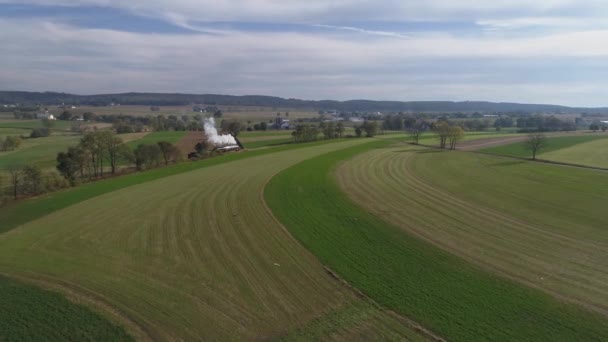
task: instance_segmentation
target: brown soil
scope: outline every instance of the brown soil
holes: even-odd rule
[[[188,131],[175,145],[183,152],[181,153],[187,154],[195,151],[195,145],[203,139],[203,132],[199,131]]]

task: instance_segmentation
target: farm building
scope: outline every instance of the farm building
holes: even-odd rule
[[[38,113],[36,114],[36,118],[39,119],[56,120],[56,119],[53,114],[51,114],[47,112],[43,113]]]

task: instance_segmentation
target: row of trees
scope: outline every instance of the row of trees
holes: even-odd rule
[[[71,184],[55,172],[43,172],[40,167],[33,165],[27,165],[22,167],[12,167],[8,169],[10,188],[10,195],[16,199],[20,196],[26,196],[37,195],[48,192],[56,191],[67,187]]]
[[[111,131],[107,130],[101,130],[85,134],[77,146],[70,147],[67,151],[58,153],[57,158],[57,170],[67,179],[73,183],[79,178],[81,179],[103,177],[106,167],[109,167],[111,174],[115,174],[120,163],[134,165],[140,170],[163,163],[167,164],[181,159],[181,154],[178,148],[169,142],[161,142],[149,145],[140,145],[134,150]]]
[[[345,130],[344,124],[341,122],[321,122],[319,126],[319,128],[324,137],[324,139],[327,139],[342,138],[344,134]]]
[[[590,124],[589,129],[595,132],[599,130],[601,130],[605,133],[608,129],[608,125],[599,121],[594,121],[594,122]]]
[[[355,127],[355,133],[357,137],[361,137],[363,132],[365,132],[365,136],[368,137],[372,137],[376,135],[379,129],[378,125],[376,121],[364,121],[364,123]]]
[[[541,132],[564,131],[574,131],[578,128],[574,122],[561,120],[554,116],[544,116],[536,115],[538,116],[522,117],[517,119],[517,126],[521,132]]]
[[[297,143],[309,142],[318,140],[320,134],[322,134],[324,139],[332,139],[344,137],[345,127],[342,122],[321,122],[318,126],[311,124],[299,124],[292,133],[293,141]],[[364,132],[366,137],[372,137],[378,133],[378,124],[374,121],[366,121],[362,124],[355,127],[355,132],[357,137],[361,137]]]
[[[301,125],[296,125],[296,129],[292,133],[293,141],[296,143],[301,143],[315,141],[318,139],[319,131],[318,127],[315,125]]]

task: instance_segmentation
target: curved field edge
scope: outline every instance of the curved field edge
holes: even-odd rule
[[[323,338],[348,339],[364,336],[371,340],[417,338],[417,334],[392,316],[362,300],[327,273],[319,262],[279,225],[261,199],[264,185],[277,172],[308,158],[370,140],[361,139],[269,155],[198,170],[117,191],[83,202],[27,224],[0,236],[0,271],[20,276],[24,273],[57,280],[100,298],[140,327],[153,340],[214,340],[280,338]]]
[[[551,294],[559,299],[578,304],[606,316],[608,305],[608,266],[603,262],[606,258],[608,216],[602,215],[608,196],[603,190],[608,184],[608,173],[523,161],[504,160],[504,158],[485,154],[419,149],[397,145],[360,154],[341,164],[335,173],[340,188],[356,203],[382,220],[477,265],[488,272],[498,274]]]
[[[294,149],[303,148],[321,144],[331,143],[333,141],[324,141],[315,143],[281,146],[270,149],[240,152],[194,162],[185,162],[169,166],[118,177],[80,185],[80,186],[30,199],[16,202],[0,208],[0,234],[8,231],[28,222],[44,216],[56,211],[100,195],[131,186],[182,173],[238,160]]]
[[[265,190],[265,199],[275,215],[297,239],[326,265],[335,271],[347,281],[380,304],[413,319],[434,332],[453,341],[494,340],[543,341],[603,340],[608,336],[608,324],[601,317],[573,305],[562,303],[539,291],[522,286],[509,280],[488,274],[460,259],[377,219],[351,202],[338,186],[331,172],[338,162],[375,147],[387,146],[383,142],[354,147],[307,160],[280,173],[270,181]]]
[[[82,305],[70,302],[61,294],[40,289],[31,285],[0,276],[0,340],[5,341],[30,340],[59,341],[89,341],[93,340],[104,341],[130,341],[134,340],[121,327],[106,319],[95,312]]]

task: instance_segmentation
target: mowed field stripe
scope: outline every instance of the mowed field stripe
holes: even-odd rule
[[[379,145],[374,149],[369,146],[359,146],[319,156],[301,163],[282,172],[270,182],[265,191],[265,197],[274,213],[299,240],[325,263],[352,284],[378,302],[414,319],[449,340],[460,341],[492,340],[499,341],[603,341],[608,335],[608,322],[604,316],[558,300],[549,295],[478,267],[411,234],[406,234],[397,227],[364,210],[370,203],[379,204],[380,213],[389,211],[383,206],[391,201],[390,196],[381,197],[382,189],[369,187],[359,207],[345,195],[331,172],[340,161],[347,160],[362,152],[370,151],[354,158],[365,164],[374,163],[370,156],[387,150]],[[411,153],[407,146],[391,148],[393,158],[401,158],[396,155]],[[419,215],[432,221],[440,215],[431,210],[422,210]],[[303,206],[308,209],[308,215],[303,218],[296,209]],[[402,211],[411,209],[403,204]],[[460,175],[457,180],[462,181],[464,176]]]
[[[597,197],[579,188],[578,198],[586,198],[586,202],[579,201],[564,207],[558,198],[575,199],[571,190],[563,187],[570,179],[555,174],[543,179],[532,176],[536,168],[555,168],[559,166],[514,163],[504,166],[492,165],[504,161],[498,158],[456,152],[418,151],[408,147],[377,150],[357,157],[343,164],[336,174],[340,186],[355,201],[382,219],[398,226],[413,234],[480,265],[491,271],[507,275],[527,284],[580,304],[604,314],[608,313],[608,244],[603,227],[608,219],[607,215],[601,215],[592,221],[575,224],[576,217],[562,222],[544,220],[548,216],[560,216],[556,211],[590,211],[586,203],[607,200],[606,196]],[[508,209],[510,200],[524,207],[529,201],[544,201],[536,217],[530,214],[517,216],[518,205]],[[478,199],[467,198],[465,187],[448,186],[459,183],[479,183],[468,191],[478,192]],[[582,180],[594,171],[576,170]],[[484,198],[480,191],[493,192],[493,199]],[[521,188],[537,194],[533,199]],[[497,200],[502,198],[505,202],[502,207]],[[558,191],[548,191],[550,186]],[[608,176],[603,183],[608,183]]]
[[[141,326],[151,338],[162,340],[184,339],[189,340],[263,339],[293,333],[295,337],[362,336],[373,338],[422,339],[416,333],[396,318],[362,299],[327,273],[317,259],[303,248],[277,223],[259,196],[265,183],[280,170],[317,155],[370,141],[358,139],[269,154],[214,166],[159,179],[92,198],[23,225],[0,236],[0,272],[25,277],[34,275],[48,281],[59,279],[91,291]],[[338,319],[329,327],[320,327],[315,323],[337,313],[349,319]]]

